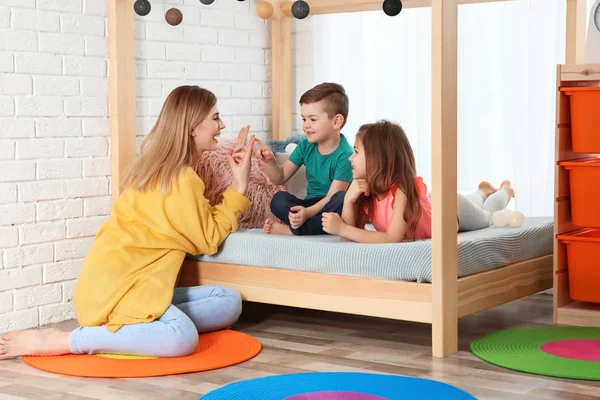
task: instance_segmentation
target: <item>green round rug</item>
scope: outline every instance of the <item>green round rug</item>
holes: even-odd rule
[[[473,354],[490,363],[506,368],[540,375],[585,380],[600,380],[600,328],[590,327],[549,327],[547,328],[522,328],[505,330],[489,334],[479,338],[472,342],[470,347]]]

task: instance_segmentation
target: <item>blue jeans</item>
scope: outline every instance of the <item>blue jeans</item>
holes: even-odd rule
[[[175,287],[172,303],[159,319],[148,323],[124,325],[113,334],[103,326],[93,327],[79,327],[70,334],[70,349],[73,354],[92,354],[103,353],[167,357],[177,357],[189,355],[196,349],[198,342],[198,333],[208,332],[227,328],[236,322],[240,315],[242,306],[240,294],[233,289],[217,286]]]

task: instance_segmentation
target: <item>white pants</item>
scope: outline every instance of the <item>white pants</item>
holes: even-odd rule
[[[485,194],[479,191],[473,193],[467,196],[458,194],[458,210],[459,230],[460,232],[476,230],[486,228],[492,224],[491,218],[493,213],[506,208],[510,200],[509,194],[504,190],[500,189],[491,195],[486,199]]]

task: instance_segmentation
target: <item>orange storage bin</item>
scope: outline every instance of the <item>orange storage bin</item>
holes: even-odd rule
[[[561,87],[560,91],[564,92],[570,99],[571,126],[572,146],[573,152],[580,153],[600,153],[600,87]]]
[[[569,171],[570,185],[571,209],[572,220],[574,224],[581,227],[600,228],[600,158],[593,158],[576,161],[570,161],[560,162],[559,165],[563,166]]]
[[[566,244],[567,250],[568,271],[570,296],[573,300],[600,303],[600,229],[587,229],[587,228],[570,233],[556,236],[557,238]]]

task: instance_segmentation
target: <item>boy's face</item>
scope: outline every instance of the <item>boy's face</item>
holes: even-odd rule
[[[356,139],[354,147],[354,153],[348,158],[352,166],[352,173],[353,179],[366,179],[367,176],[366,171],[366,160],[365,156],[364,147],[361,139]]]
[[[342,119],[341,116],[334,117],[330,119],[325,109],[325,105],[323,101],[319,101],[319,102],[301,105],[302,128],[309,142],[314,143],[319,143],[328,139],[335,135],[339,134]]]

